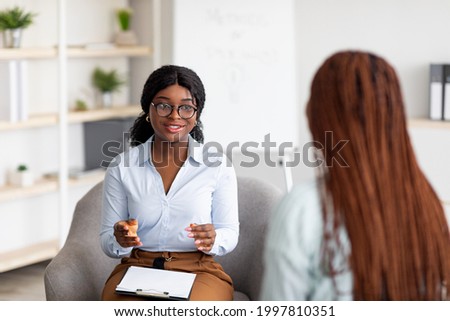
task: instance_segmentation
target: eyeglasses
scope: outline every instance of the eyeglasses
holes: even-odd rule
[[[193,117],[197,111],[197,108],[189,105],[179,105],[177,109],[177,112],[179,116],[183,119],[189,119]],[[158,115],[162,117],[167,117],[172,113],[174,106],[171,105],[166,103],[159,103],[155,105],[152,101],[151,105],[153,105],[156,109]]]

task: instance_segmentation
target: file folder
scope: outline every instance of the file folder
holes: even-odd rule
[[[444,69],[443,90],[444,90],[443,97],[443,119],[449,121],[450,119],[450,65],[444,65]]]
[[[429,97],[430,119],[435,120],[443,120],[444,96],[444,64],[431,64],[430,67]],[[450,90],[449,92],[450,96]]]

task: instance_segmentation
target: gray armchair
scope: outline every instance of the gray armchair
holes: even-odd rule
[[[47,300],[59,300],[84,301],[99,300],[105,282],[115,265],[119,263],[119,259],[113,259],[106,256],[101,249],[99,237],[102,191],[102,183],[99,183],[88,192],[77,204],[67,239],[62,249],[52,260],[46,268],[44,279],[46,296]],[[235,288],[235,300],[258,300],[263,270],[263,262],[262,258],[265,232],[269,216],[282,194],[280,190],[271,184],[252,178],[238,177],[238,189],[240,224],[240,235],[239,242],[235,250],[226,256],[216,258],[227,273],[232,277]]]

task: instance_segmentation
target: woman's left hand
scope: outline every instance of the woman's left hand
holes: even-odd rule
[[[188,232],[188,237],[195,239],[194,243],[199,251],[207,252],[211,251],[214,244],[216,235],[215,228],[213,224],[204,224],[200,225],[192,224],[184,230]]]

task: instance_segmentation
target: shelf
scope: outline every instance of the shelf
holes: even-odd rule
[[[24,266],[51,259],[59,252],[59,245],[58,240],[53,240],[45,242],[39,243],[20,249],[0,254],[0,272],[4,272],[10,270]]]
[[[100,182],[104,179],[105,171],[103,170],[98,170],[79,177],[80,178],[70,178],[69,181],[69,186],[74,187],[84,186],[87,185],[91,185],[93,186]]]
[[[35,182],[32,186],[26,187],[19,187],[7,185],[0,188],[0,202],[10,201],[20,199],[37,196],[49,193],[58,191],[58,182],[55,180],[46,179],[42,179]]]
[[[69,58],[94,58],[123,57],[121,56],[130,57],[149,56],[152,52],[151,48],[146,46],[132,46],[128,47],[116,47],[105,49],[97,49],[75,48],[68,48],[67,53]]]
[[[44,178],[37,181],[31,186],[27,187],[21,187],[8,185],[0,187],[0,203],[10,201],[43,195],[54,192],[58,192],[58,181],[56,176],[51,178]],[[82,174],[77,178],[71,178],[67,181],[70,187],[77,187],[90,185],[94,185],[102,181],[104,178],[105,170],[98,170],[90,173]]]
[[[141,111],[141,107],[137,106],[122,106],[118,107],[113,107],[110,109],[98,109],[83,111],[71,111],[68,115],[68,120],[70,124],[84,122],[110,119],[114,118],[137,117]],[[57,125],[59,117],[57,114],[46,114],[44,115],[40,115],[30,116],[30,118],[24,121],[12,122],[0,121],[0,131],[6,131],[53,126]]]
[[[70,112],[68,118],[70,123],[78,123],[82,122],[103,120],[115,118],[136,117],[139,115],[142,110],[140,106],[124,106],[120,107],[113,107],[109,109],[99,109],[83,111]]]
[[[413,118],[408,121],[409,126],[412,128],[418,128],[437,129],[449,129],[450,131],[450,121],[432,120],[424,118]]]
[[[44,115],[40,115],[30,116],[30,118],[24,121],[10,122],[4,121],[0,121],[0,131],[16,130],[21,129],[33,128],[51,126],[56,125],[58,121],[58,116],[55,114],[46,114]]]
[[[28,59],[51,59],[57,57],[57,48],[0,48],[0,60],[7,60]]]
[[[120,57],[142,57],[149,56],[152,52],[151,48],[147,46],[132,46],[128,47],[114,47],[106,49],[87,49],[83,47],[71,47],[67,48],[67,56],[70,58],[97,58]],[[32,59],[53,59],[58,57],[58,48],[0,48],[0,60],[9,60]]]

